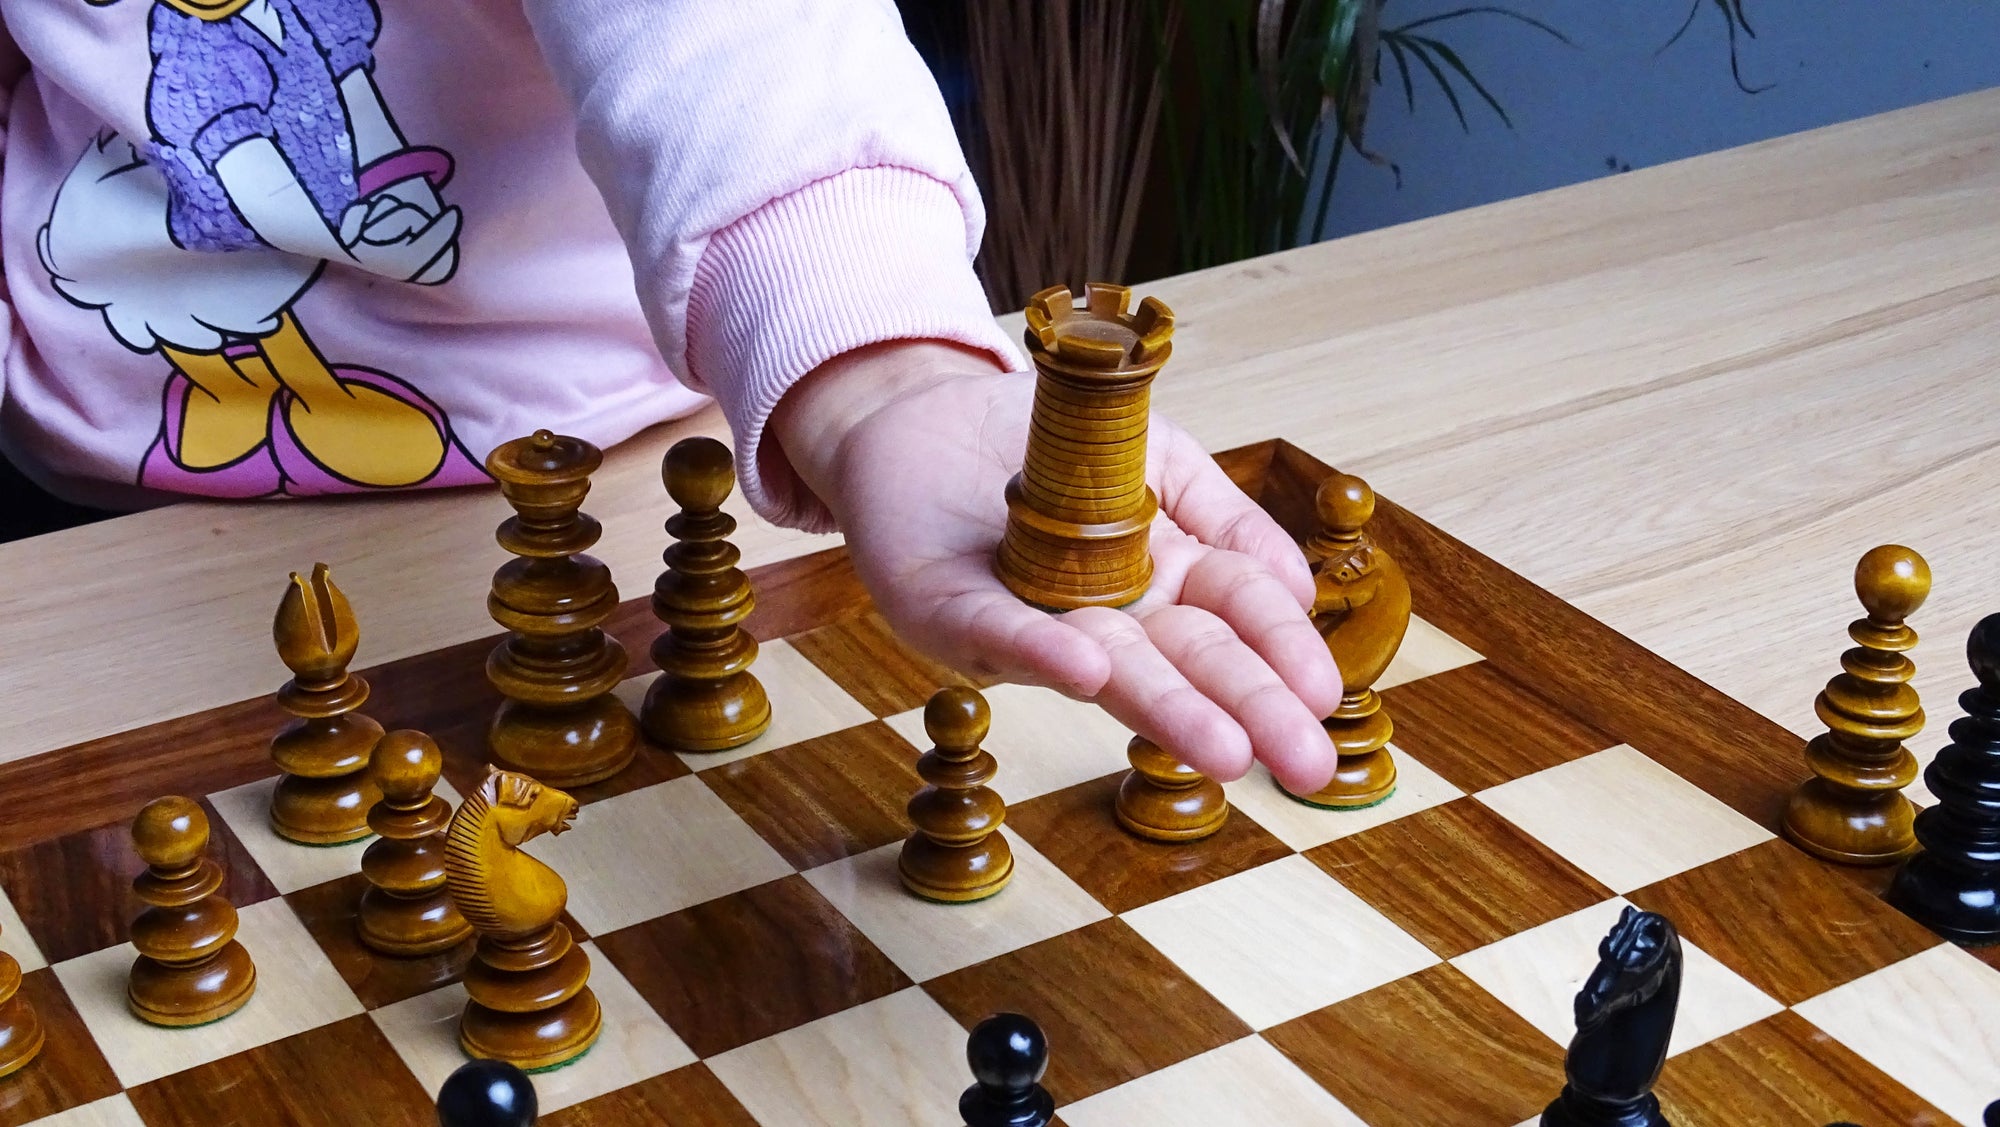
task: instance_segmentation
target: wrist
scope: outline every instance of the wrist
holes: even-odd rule
[[[988,351],[942,340],[886,340],[837,355],[798,379],[781,397],[770,413],[767,428],[800,481],[836,515],[840,516],[839,468],[849,436],[864,422],[885,407],[923,389],[957,376],[1001,374],[1008,370]]]

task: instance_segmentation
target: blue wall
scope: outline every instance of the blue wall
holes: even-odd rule
[[[1455,49],[1514,119],[1512,131],[1468,91],[1460,93],[1473,131],[1466,135],[1434,81],[1418,66],[1415,115],[1409,113],[1394,65],[1387,62],[1368,125],[1370,146],[1399,164],[1404,182],[1350,154],[1342,160],[1327,236],[1337,236],[1611,174],[1614,167],[1638,168],[2000,84],[2000,0],[1742,0],[1756,39],[1737,38],[1745,84],[1771,87],[1756,95],[1740,92],[1731,77],[1725,24],[1711,0],[1704,0],[1693,25],[1675,45],[1657,54],[1688,13],[1684,0],[1520,0],[1513,6],[1558,28],[1576,45],[1572,48],[1514,20],[1482,15],[1427,29]],[[1463,6],[1472,0],[1399,0],[1386,6],[1384,23],[1393,25]]]

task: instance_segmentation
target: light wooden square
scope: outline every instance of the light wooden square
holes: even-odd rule
[[[761,643],[758,656],[750,669],[763,686],[772,706],[772,721],[765,733],[743,746],[729,751],[676,753],[686,765],[698,771],[722,765],[874,720],[871,712],[783,639]],[[627,679],[615,688],[616,695],[638,716],[650,684],[659,676],[657,672]]]
[[[1552,1040],[1566,1047],[1575,1034],[1574,997],[1597,964],[1598,946],[1629,904],[1621,896],[1454,958],[1450,963]],[[1681,999],[1669,1048],[1671,1055],[1684,1052],[1781,1011],[1783,1006],[1681,936],[1683,978]]]
[[[791,874],[793,868],[697,777],[689,775],[586,805],[567,832],[534,839],[525,849],[561,874],[568,885],[568,912],[592,935],[598,935]]]
[[[1072,1127],[1214,1127],[1219,1124],[1282,1124],[1286,1127],[1366,1127],[1365,1123],[1260,1036],[1244,1038],[1097,1094],[1060,1109],[1061,1119]]]
[[[1477,793],[1476,798],[1620,895],[1771,839],[1772,833],[1628,745],[1621,745]]]
[[[602,1008],[603,1026],[598,1041],[580,1058],[564,1066],[533,1075],[539,1109],[544,1115],[692,1063],[697,1057],[591,942],[579,945],[591,961],[589,986]],[[370,1013],[371,1017],[428,1094],[434,1098],[450,1074],[469,1059],[458,1043],[458,1024],[467,1000],[463,985],[456,983]]]
[[[971,1082],[964,1056],[965,1031],[921,989],[912,987],[712,1057],[705,1063],[763,1127],[957,1127],[957,1097]]]
[[[127,1008],[126,989],[136,952],[128,942],[55,965],[55,972],[122,1086],[129,1088],[361,1013],[363,1007],[284,900],[276,898],[240,909],[237,936],[257,968],[256,992],[243,1008],[222,1020],[191,1029],[158,1027],[139,1020]]]
[[[1391,663],[1372,686],[1377,692],[1482,660],[1483,656],[1419,616],[1413,616],[1403,641]]]
[[[348,843],[326,846],[303,844],[280,837],[270,825],[268,808],[279,777],[273,776],[209,795],[211,803],[279,893],[285,894],[359,873],[365,848],[376,839],[372,835]],[[461,796],[442,777],[433,792],[456,808]]]
[[[1792,1007],[1803,1017],[1958,1122],[1976,1127],[1986,1103],[2000,1098],[2000,972],[1947,942],[1855,980]]]
[[[47,965],[45,957],[6,896],[4,890],[0,890],[0,951],[15,957],[23,974],[43,968]]]
[[[1297,850],[1309,849],[1445,803],[1462,796],[1462,791],[1392,743],[1386,751],[1394,758],[1398,774],[1396,789],[1387,800],[1372,807],[1342,810],[1325,809],[1300,802],[1281,790],[1263,764],[1256,764],[1241,778],[1224,784],[1224,791],[1232,804],[1287,845]]]
[[[1435,964],[1438,956],[1303,856],[1294,855],[1124,913],[1122,918],[1183,971],[1255,1029],[1269,1028]]]
[[[1011,805],[1130,767],[1126,752],[1132,733],[1097,705],[1070,699],[1050,689],[1002,683],[981,691],[992,712],[992,728],[983,745],[998,761],[998,773],[990,785]],[[887,718],[887,723],[921,752],[933,746],[923,727],[923,710],[919,708]]]
[[[1011,845],[1016,869],[1007,887],[988,899],[967,904],[947,904],[921,899],[901,885],[898,864],[902,844],[898,842],[810,870],[804,877],[913,980],[922,982],[1109,917],[1108,910],[1015,833],[1004,826],[1000,831]]]
[[[33,1121],[31,1127],[148,1127],[125,1094],[121,1093]]]

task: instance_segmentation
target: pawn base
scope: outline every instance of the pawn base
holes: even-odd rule
[[[632,761],[638,746],[639,732],[636,720],[618,697],[607,694],[574,706],[556,707],[538,706],[511,700],[501,704],[488,731],[489,758],[494,766],[528,776],[552,788],[574,788],[598,782],[618,774]]]
[[[1855,866],[1873,866],[1890,864],[1910,858],[1918,850],[1913,828],[1915,806],[1897,790],[1872,794],[1837,790],[1822,779],[1812,777],[1797,790],[1787,804],[1783,824],[1785,836],[1801,848],[1824,860]]]
[[[587,989],[547,1009],[515,1013],[492,1009],[469,1000],[460,1020],[459,1037],[461,1048],[473,1058],[499,1060],[531,1072],[554,1068],[574,1061],[593,1047],[602,1030],[602,1010],[594,994]]]
[[[1387,748],[1357,756],[1340,756],[1333,779],[1325,788],[1307,795],[1285,791],[1290,797],[1305,804],[1332,810],[1359,809],[1376,806],[1388,800],[1396,789],[1398,774],[1393,758]]]
[[[648,689],[640,713],[641,726],[647,737],[658,745],[675,751],[706,752],[730,750],[747,744],[767,732],[772,720],[772,710],[766,691],[755,676],[745,671],[716,681],[660,675]]]
[[[37,1057],[45,1042],[45,1032],[36,1014],[23,998],[15,996],[0,1004],[0,1078],[20,1070]],[[16,967],[14,977],[18,986],[19,973]]]
[[[905,840],[899,858],[901,879],[908,890],[925,899],[949,903],[965,903],[986,899],[1000,892],[1010,881],[1015,866],[1008,841],[997,832],[974,844],[963,846],[942,845],[917,832]]]
[[[1635,1100],[1610,1103],[1586,1100],[1565,1087],[1561,1095],[1547,1107],[1539,1121],[1539,1127],[1670,1127],[1655,1096],[1648,1094]]]
[[[1135,836],[1159,842],[1181,842],[1203,839],[1216,833],[1228,819],[1229,807],[1223,788],[1212,779],[1201,777],[1193,785],[1168,788],[1154,783],[1136,770],[1129,770],[1121,782],[1115,804],[1115,812],[1120,825]]]
[[[281,776],[271,799],[270,823],[275,833],[290,841],[312,845],[338,845],[357,841],[372,835],[367,819],[368,812],[382,796],[365,769],[345,775],[325,778],[285,775]]]
[[[425,896],[406,898],[392,895],[377,887],[368,887],[360,897],[357,927],[359,938],[366,947],[380,954],[403,958],[427,956],[450,950],[472,938],[474,933],[443,888]]]
[[[247,951],[238,941],[232,940],[211,957],[189,964],[166,964],[141,955],[133,964],[127,994],[128,1008],[143,1021],[159,1026],[184,1027],[208,1024],[234,1014],[248,1002],[256,990],[257,972]]]
[[[1919,853],[1897,875],[1885,897],[1889,904],[1949,941],[1972,948],[2000,944],[2000,872],[1988,872],[1977,878],[1941,865],[1930,853]]]

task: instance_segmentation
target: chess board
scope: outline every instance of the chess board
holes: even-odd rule
[[[1383,806],[1335,813],[1288,800],[1261,771],[1227,786],[1233,812],[1216,837],[1179,846],[1139,842],[1117,827],[1111,806],[1128,734],[1096,709],[1022,686],[985,686],[1017,874],[998,898],[957,907],[913,899],[895,877],[928,694],[958,680],[889,635],[838,549],[756,570],[758,672],[775,705],[771,732],[738,752],[684,756],[648,748],[622,776],[574,792],[584,805],[571,833],[530,845],[569,882],[568,921],[590,956],[606,1031],[587,1057],[537,1079],[546,1125],[953,1125],[967,1030],[989,1011],[1013,1009],[1037,1019],[1052,1042],[1046,1083],[1068,1127],[1222,1123],[1460,1127],[1530,1123],[1560,1087],[1573,992],[1594,963],[1596,942],[1627,903],[1666,914],[1681,929],[1688,963],[1682,1006],[1659,1095],[1677,1127],[1971,1124],[2000,1092],[2000,955],[1948,945],[1879,901],[1882,878],[1816,862],[1775,835],[1781,800],[1803,773],[1799,739],[1383,499],[1370,531],[1408,570],[1418,619],[1384,686],[1402,782]],[[33,1065],[0,1083],[0,1127],[431,1125],[433,1093],[461,1059],[453,1037],[467,950],[417,961],[375,957],[353,935],[361,848],[285,844],[264,825],[277,706],[260,698],[0,767],[0,945],[20,959],[49,1043]],[[219,1024],[180,1031],[142,1026],[122,1006],[137,859],[126,825],[145,801],[172,792],[201,800],[261,979],[253,1002]],[[489,639],[360,670],[375,690],[366,711],[389,727],[421,727],[440,741],[451,801],[481,777],[481,732],[498,699],[483,677]],[[1326,466],[1279,440],[1218,456],[1243,488],[1301,537]],[[634,659],[627,700],[643,694],[655,621],[635,598],[609,624]],[[1924,739],[1940,743],[1949,702],[1937,701]],[[619,576],[628,595],[653,577]]]

